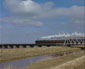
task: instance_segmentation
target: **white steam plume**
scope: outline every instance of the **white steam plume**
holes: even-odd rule
[[[53,35],[52,35],[41,37],[41,39],[47,39],[58,38],[62,38],[75,37],[84,37],[84,33],[79,33],[75,32],[71,34],[66,33],[68,34],[64,33],[61,33]]]

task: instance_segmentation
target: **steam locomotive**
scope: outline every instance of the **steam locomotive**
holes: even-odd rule
[[[38,45],[55,45],[53,46],[58,45],[65,45],[69,46],[74,45],[82,45],[83,44],[84,46],[85,42],[85,38],[83,38],[79,39],[81,38],[77,39],[79,38],[75,39],[76,38],[73,39],[69,38],[71,39],[58,40],[37,40],[34,42]]]
[[[38,46],[38,44],[43,45],[55,45],[53,46],[58,45],[63,45],[65,41],[66,40],[36,40],[35,42]]]

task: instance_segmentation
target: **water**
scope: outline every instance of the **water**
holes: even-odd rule
[[[0,63],[0,69],[22,69],[30,64],[34,62],[40,61],[48,58],[53,58],[55,56],[50,55],[48,56],[39,56],[27,58],[17,60],[11,61]]]
[[[0,63],[0,69],[22,69],[28,66],[30,66],[28,65],[34,62],[36,62],[50,58],[56,58],[61,56],[70,54],[79,53],[80,51],[78,52],[65,52],[61,54],[50,55],[40,56],[31,57],[22,59],[15,60],[6,62]],[[81,52],[82,52],[83,51],[81,51]]]

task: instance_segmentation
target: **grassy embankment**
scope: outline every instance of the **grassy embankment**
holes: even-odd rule
[[[62,68],[58,68],[55,66],[61,65],[65,63],[76,59],[76,58],[80,58],[80,57],[85,56],[85,54],[84,52],[82,53],[78,53],[69,55],[63,56],[59,58],[56,58],[44,60],[39,62],[33,63],[32,63],[27,67],[24,69],[83,69],[84,68],[84,64],[82,63],[85,63],[85,61],[84,61],[83,62],[79,60],[81,62],[78,62],[79,64],[72,66],[73,65],[66,66]],[[84,58],[83,60],[85,59],[85,57]],[[83,59],[81,59],[81,60],[82,60]],[[76,63],[77,63],[77,62],[76,61]],[[78,65],[78,66],[77,67],[77,65]]]
[[[65,64],[62,68],[61,66],[61,69],[85,69],[85,56],[79,58],[75,60],[74,60],[71,62],[66,63],[66,66]]]
[[[46,47],[41,47],[43,48],[27,48],[13,49],[0,49],[0,62],[11,60],[13,60],[23,58],[37,56],[42,55],[55,54],[60,54],[66,52],[80,51],[80,49],[78,48],[62,47],[48,47],[50,48]]]

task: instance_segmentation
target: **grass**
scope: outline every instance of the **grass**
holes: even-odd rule
[[[81,65],[77,66],[79,65],[74,66],[70,65],[65,67],[64,69],[85,69],[85,59],[84,62],[80,63],[77,63]]]
[[[69,61],[73,60],[77,58],[85,55],[84,52],[82,53],[76,53],[76,55],[74,54],[69,55],[60,57],[60,58],[47,59],[47,60],[42,61],[34,63],[32,63],[27,67],[24,69],[52,69],[50,68],[54,69],[55,66],[56,67],[58,65],[60,65]],[[70,67],[68,68],[68,67],[64,69],[70,69]],[[83,65],[80,65],[81,68]],[[78,68],[73,68],[76,69]],[[58,68],[55,68],[56,69]]]
[[[46,47],[41,47],[43,48],[23,48],[9,49],[0,49],[0,62],[4,62],[5,61],[19,59],[29,57],[37,56],[42,55],[55,54],[60,54],[66,52],[80,51],[80,49],[78,48],[62,47],[48,47],[50,48]]]
[[[84,58],[83,58],[72,63],[63,67],[62,69],[85,69],[85,55]]]

